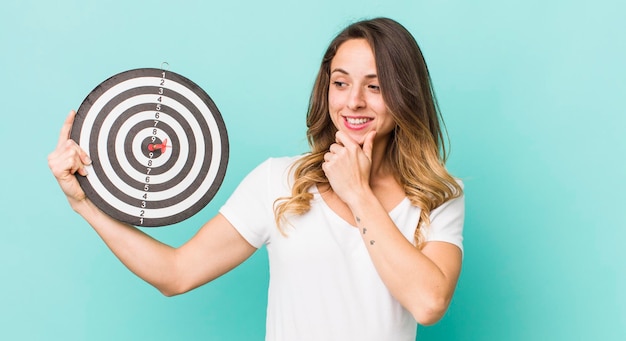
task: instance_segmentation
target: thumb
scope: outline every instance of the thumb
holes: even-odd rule
[[[370,131],[366,136],[363,145],[363,151],[369,160],[371,160],[372,156],[373,145],[375,136],[376,136],[376,131]]]

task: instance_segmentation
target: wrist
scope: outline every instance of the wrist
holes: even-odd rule
[[[85,216],[90,211],[94,208],[91,202],[85,197],[84,197],[80,199],[72,198],[68,198],[68,201],[72,209],[77,213],[82,216]]]
[[[353,195],[350,196],[346,202],[346,203],[352,212],[362,211],[365,206],[373,201],[377,199],[371,189],[371,188],[367,187],[362,189],[363,190],[353,192]]]

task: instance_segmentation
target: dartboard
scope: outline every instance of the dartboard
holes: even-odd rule
[[[87,96],[78,109],[70,137],[89,154],[93,164],[87,168],[88,176],[77,176],[80,184],[88,198],[103,211],[115,219],[137,226],[152,227],[170,225],[186,219],[197,213],[211,201],[223,181],[228,161],[229,147],[226,128],[218,108],[206,92],[189,79],[173,72],[159,69],[143,68],[123,72],[113,76],[100,84]]]

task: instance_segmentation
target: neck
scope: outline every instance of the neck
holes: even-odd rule
[[[388,176],[389,174],[388,160],[386,157],[386,153],[388,153],[389,138],[380,141],[376,140],[374,142],[374,146],[372,152],[371,165],[370,176],[370,180],[375,180],[379,178]]]

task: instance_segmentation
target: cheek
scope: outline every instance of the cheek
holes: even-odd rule
[[[377,115],[379,118],[379,124],[381,124],[380,128],[387,130],[391,128],[392,129],[396,126],[394,119],[390,113],[389,112],[386,105],[381,101],[380,103],[376,103],[376,109]]]
[[[382,114],[388,116],[388,112],[387,107],[384,102],[382,98],[382,96],[375,96],[377,97],[371,99],[370,104],[377,112]]]
[[[331,86],[328,92],[328,99],[329,107],[333,107],[339,110],[344,107],[347,106],[350,99],[351,93],[349,89],[341,89]]]
[[[341,103],[340,98],[336,92],[332,90],[334,89],[330,89],[328,93],[328,99],[329,111],[332,113],[336,112],[341,106],[340,103]]]

